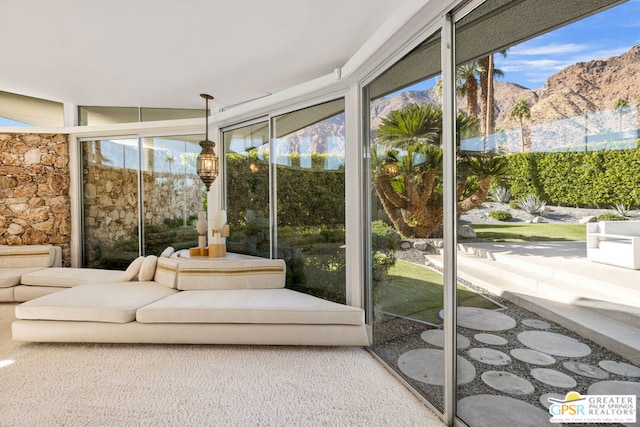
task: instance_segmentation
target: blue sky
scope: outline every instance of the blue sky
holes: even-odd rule
[[[507,50],[507,58],[495,54],[496,67],[505,72],[502,81],[514,82],[531,89],[536,89],[543,86],[547,78],[568,66],[580,62],[620,55],[640,43],[640,0],[631,1],[530,40]]]
[[[504,72],[504,76],[497,78],[501,81],[516,83],[531,89],[540,89],[549,77],[570,65],[620,55],[636,45],[640,44],[640,0],[631,0],[623,4],[534,38],[509,48],[505,57],[499,54],[494,55],[496,68]],[[432,78],[400,91],[411,90],[422,90],[434,87],[437,78]]]

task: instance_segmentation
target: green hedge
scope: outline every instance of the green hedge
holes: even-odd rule
[[[621,203],[635,207],[640,206],[640,149],[631,150],[608,150],[592,152],[536,153],[520,153],[509,156],[509,179],[504,183],[509,187],[514,199],[533,194],[550,204],[586,207],[607,207]]]
[[[290,166],[277,165],[277,174],[278,226],[329,226],[344,225],[345,217],[345,181],[344,166],[340,166],[336,169],[326,169],[325,165],[340,164],[344,161],[344,157],[328,154],[279,156],[289,162]],[[258,159],[256,155],[244,156],[236,154],[227,155],[226,160],[227,187],[229,196],[227,210],[228,222],[232,228],[245,225],[247,211],[261,212],[264,218],[269,218],[269,171],[268,156],[265,152],[263,159]]]

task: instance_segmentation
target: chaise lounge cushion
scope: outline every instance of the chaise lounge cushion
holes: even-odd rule
[[[7,288],[11,287],[16,286],[21,283],[21,278],[26,274],[36,272],[44,269],[41,267],[24,267],[22,268],[14,268],[0,269],[0,288]]]
[[[176,278],[178,267],[178,261],[172,258],[160,257],[157,261],[155,273],[153,280],[158,283],[167,287],[175,289],[176,287]]]
[[[237,290],[183,291],[169,296],[139,309],[136,318],[139,323],[232,323],[265,324],[325,324],[362,325],[364,321],[364,313],[362,309],[331,302],[306,294],[287,289],[245,289]]]
[[[115,283],[90,284],[72,288],[40,297],[17,306],[14,313],[18,319],[41,320],[85,321],[116,323],[127,323],[135,320],[137,309],[172,294],[177,291],[153,282],[125,282]]]
[[[123,271],[86,268],[77,268],[53,267],[46,269],[42,269],[24,274],[21,281],[22,285],[56,287],[73,287],[93,283],[105,283],[122,282],[126,281],[127,277]]]
[[[177,288],[181,290],[213,290],[236,289],[269,289],[284,288],[286,273],[286,265],[283,259],[262,259],[254,256],[252,260],[232,259],[216,259],[205,261],[190,261],[186,259],[180,262],[177,277]]]

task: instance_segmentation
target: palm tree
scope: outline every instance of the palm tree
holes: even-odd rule
[[[484,70],[477,61],[474,61],[456,68],[456,97],[466,97],[467,101],[467,111],[470,116],[478,116],[478,80],[477,76],[482,76]],[[436,92],[440,95],[442,94],[442,80],[438,80],[435,87]]]
[[[376,146],[371,149],[372,184],[386,214],[400,234],[407,238],[428,237],[441,229],[443,216],[442,201],[442,149],[441,145],[442,125],[442,107],[429,104],[410,104],[388,114],[383,120],[377,132]],[[500,176],[505,173],[506,158],[481,158],[470,156],[459,160],[459,173],[457,188],[459,213],[473,208],[485,201],[493,177]],[[461,112],[457,117],[456,124],[458,138],[478,127],[478,118]]]
[[[479,66],[485,71],[480,73],[481,107],[482,114],[481,119],[481,132],[486,137],[495,132],[494,112],[494,87],[493,82],[496,76],[502,76],[505,74],[500,70],[495,68],[494,63],[494,54],[490,54],[478,60]],[[505,58],[507,54],[507,50],[497,52]]]
[[[477,76],[481,76],[485,70],[476,60],[456,68],[456,85],[461,89],[457,92],[462,96],[466,95],[467,101],[467,111],[470,116],[478,116],[478,91],[479,85]]]
[[[614,103],[613,107],[614,109],[618,115],[619,119],[619,132],[621,132],[622,124],[621,125],[622,119],[622,115],[625,113],[629,106],[629,104],[627,100],[622,98],[618,98]]]
[[[527,119],[531,117],[531,113],[529,104],[527,98],[523,98],[517,102],[509,113],[508,117],[512,119],[518,119],[520,124],[522,143],[522,151],[525,152],[525,141],[523,123],[523,118],[527,118]]]

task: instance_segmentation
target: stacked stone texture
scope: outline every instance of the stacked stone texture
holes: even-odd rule
[[[63,249],[63,265],[70,266],[70,243],[71,235],[69,151],[67,136],[60,134],[0,134],[0,244],[13,245],[48,244],[59,246]]]

